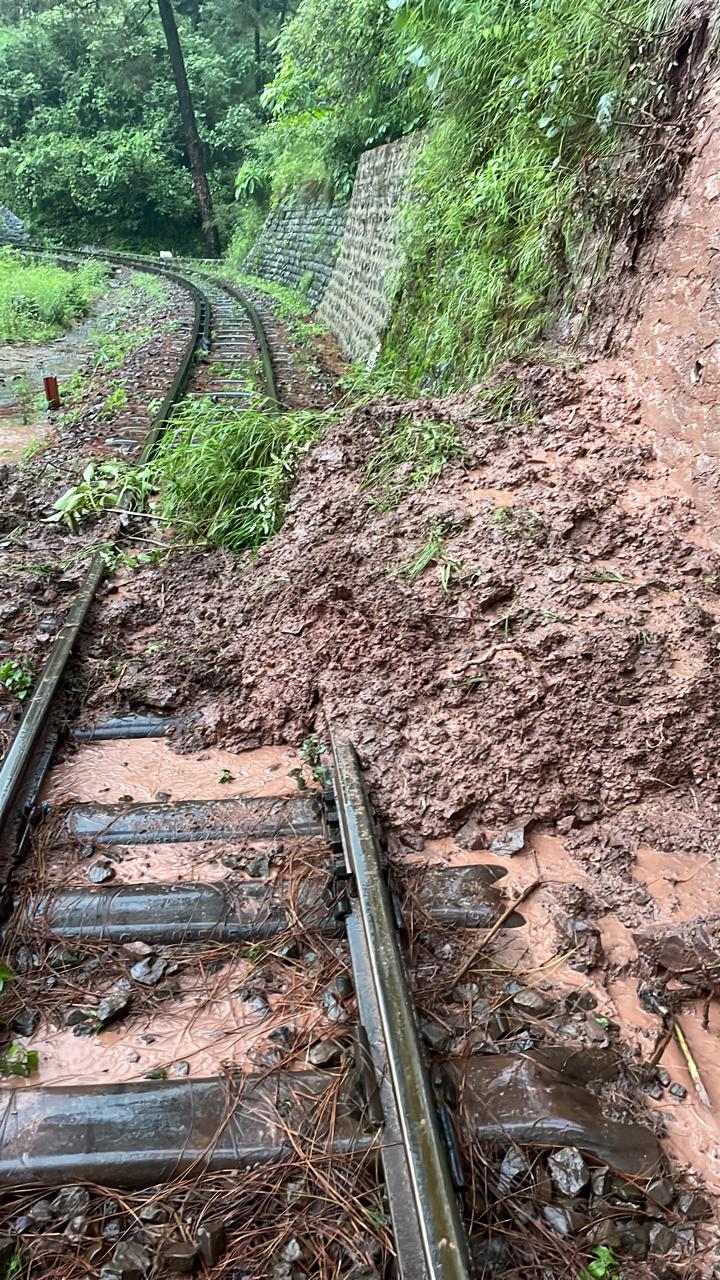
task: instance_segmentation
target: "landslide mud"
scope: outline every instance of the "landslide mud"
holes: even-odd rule
[[[299,741],[327,720],[340,723],[357,744],[374,793],[391,825],[418,838],[444,835],[470,820],[497,825],[525,816],[571,828],[663,792],[714,808],[717,751],[719,556],[694,544],[698,518],[689,498],[652,490],[657,464],[646,441],[634,439],[635,416],[618,386],[590,390],[581,376],[547,367],[513,376],[523,411],[509,420],[493,416],[483,395],[443,402],[384,403],[350,414],[306,460],[283,533],[244,566],[225,555],[197,552],[177,555],[164,567],[135,579],[133,598],[102,603],[96,616],[106,638],[94,643],[82,668],[98,702],[113,693],[117,706],[193,707],[202,713],[187,739],[236,751],[271,741]],[[385,433],[406,418],[454,422],[466,450],[466,466],[447,469],[435,486],[405,497],[396,510],[380,514],[363,486],[367,462]],[[406,570],[439,525],[445,531],[439,560],[411,582]],[[625,511],[624,502],[629,485],[648,487],[641,510]],[[132,637],[147,626],[152,653],[132,653]],[[515,494],[514,504],[476,496],[487,488]]]

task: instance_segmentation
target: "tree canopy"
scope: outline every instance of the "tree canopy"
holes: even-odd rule
[[[24,216],[33,233],[75,244],[86,241],[140,247],[160,240],[186,248],[200,244],[200,230],[175,90],[157,5],[147,0],[0,0],[0,188],[4,202]],[[256,4],[238,5],[231,0],[176,0],[175,9],[221,231],[232,230],[235,176],[267,116],[259,95],[275,68],[274,41],[288,12],[284,0],[257,0]]]

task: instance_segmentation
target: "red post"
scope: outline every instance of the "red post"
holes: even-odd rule
[[[44,378],[44,388],[48,406],[52,409],[56,409],[60,407],[60,401],[58,383],[56,376],[49,376]]]

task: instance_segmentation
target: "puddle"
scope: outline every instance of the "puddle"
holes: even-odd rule
[[[557,888],[591,883],[585,869],[574,860],[562,839],[548,833],[532,832],[525,851],[507,859],[485,851],[470,854],[448,839],[427,842],[423,853],[411,859],[451,864],[486,863],[506,866],[508,874],[498,883],[507,904],[540,874],[543,884],[518,907],[526,921],[525,927],[504,931],[495,951],[496,965],[529,985],[545,984],[559,998],[575,987],[591,992],[597,1002],[597,1013],[615,1023],[638,1066],[650,1062],[660,1030],[660,1020],[642,1005],[637,995],[638,979],[632,968],[639,955],[630,930],[611,913],[594,921],[599,926],[608,977],[605,983],[600,972],[585,974],[569,968],[567,950],[559,942],[553,920],[559,908]],[[685,1060],[675,1040],[668,1045],[660,1061],[675,1082],[685,1087],[688,1096],[680,1101],[666,1094],[660,1102],[647,1098],[647,1106],[665,1123],[661,1143],[677,1169],[703,1179],[709,1191],[720,1195],[720,1060],[718,1053],[720,1030],[720,1005],[710,1003],[708,1029],[702,1028],[703,1001],[686,1002],[678,1017],[713,1105],[711,1112],[697,1098]],[[706,857],[665,852],[645,846],[638,847],[633,877],[648,889],[656,905],[658,924],[687,921],[711,908],[720,898],[720,865]]]
[[[177,980],[177,999],[169,996],[160,1004],[153,1001],[145,1012],[129,1012],[122,1021],[92,1036],[76,1036],[71,1028],[42,1027],[31,1039],[18,1037],[19,1042],[39,1053],[39,1069],[30,1077],[0,1082],[7,1087],[71,1084],[80,1086],[142,1079],[148,1072],[166,1070],[168,1079],[177,1078],[183,1073],[172,1070],[175,1062],[187,1063],[191,1079],[220,1075],[226,1067],[257,1072],[259,1055],[274,1046],[269,1033],[288,1023],[288,1003],[292,993],[265,995],[270,1012],[258,1013],[235,994],[249,975],[253,965],[236,960],[217,973],[192,974]],[[319,1010],[309,1010],[293,1016],[293,1025],[310,1033],[313,1026],[325,1021]]]
[[[116,803],[131,797],[133,802],[228,799],[234,797],[293,796],[299,794],[296,778],[289,776],[291,770],[303,767],[298,752],[288,747],[271,747],[236,753],[210,748],[191,754],[178,754],[165,739],[125,739],[85,744],[65,761],[54,766],[44,787],[42,798],[55,805],[70,801]]]
[[[10,416],[6,416],[0,413],[0,464],[21,462],[29,445],[39,439],[44,440],[48,434],[49,426],[45,419],[39,419],[35,422],[23,423],[21,419]]]

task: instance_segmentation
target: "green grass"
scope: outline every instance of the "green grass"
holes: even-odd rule
[[[160,495],[157,512],[181,525],[184,536],[213,543],[237,552],[257,548],[279,529],[284,518],[286,502],[299,460],[319,435],[324,416],[307,412],[277,414],[266,411],[261,405],[239,412],[204,399],[181,404],[161,443],[154,463]]]
[[[386,512],[397,506],[406,493],[425,486],[438,476],[447,463],[460,461],[464,451],[454,426],[446,422],[416,422],[412,420],[402,420],[383,429],[382,438],[371,454],[366,465],[362,488],[368,493],[371,503]]]
[[[443,390],[480,380],[500,359],[531,349],[544,334],[550,313],[573,283],[587,235],[609,241],[623,219],[629,220],[641,210],[650,190],[658,137],[647,129],[673,114],[668,80],[679,35],[667,29],[679,5],[661,0],[525,0],[455,0],[449,4],[418,0],[398,0],[393,4],[409,53],[433,93],[432,130],[417,162],[414,177],[415,198],[405,206],[404,231],[408,260],[382,367],[387,377],[401,378],[406,387]],[[602,258],[594,249],[597,271]]]
[[[75,319],[86,314],[95,298],[103,291],[107,273],[106,265],[96,262],[85,263],[75,270],[67,270],[48,260],[36,260],[17,250],[0,247],[0,341],[19,342],[23,341],[38,342],[56,337],[68,328]]]

